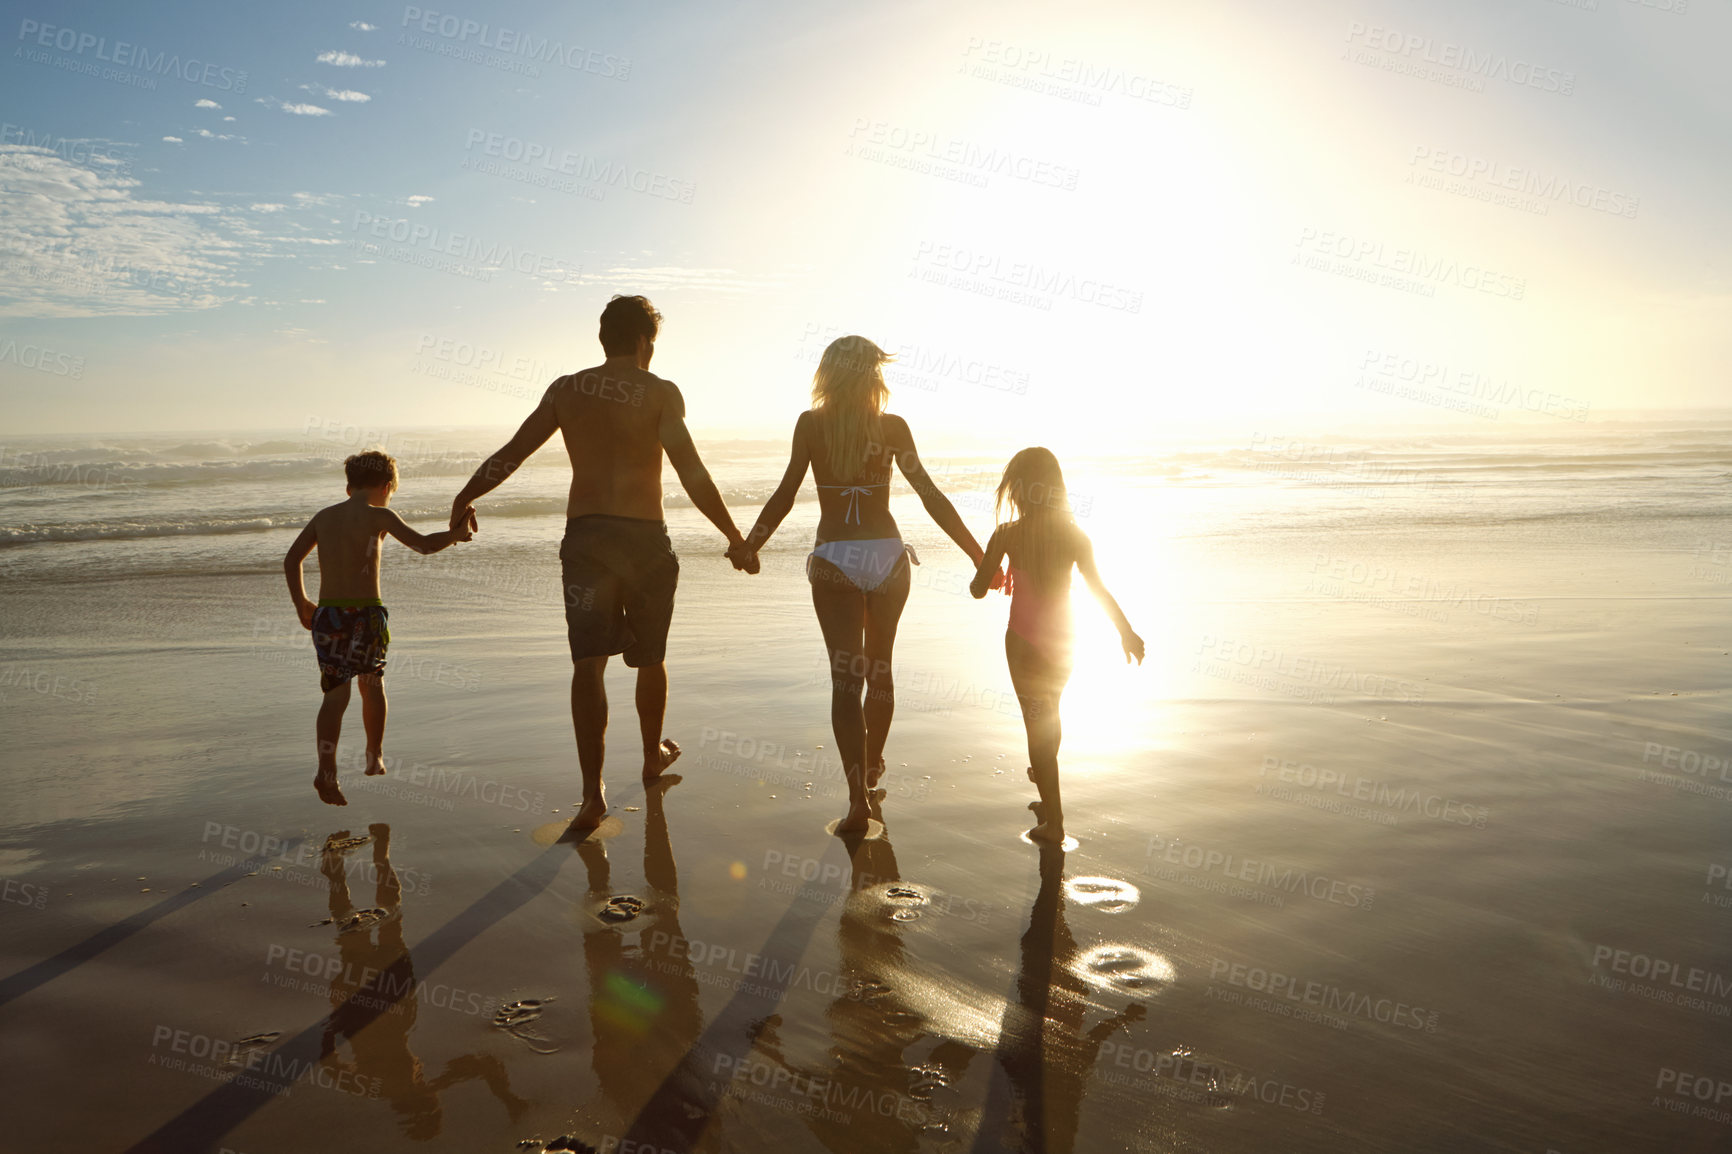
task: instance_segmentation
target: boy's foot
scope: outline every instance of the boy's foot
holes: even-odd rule
[[[580,829],[592,829],[600,825],[607,813],[607,806],[604,796],[599,795],[593,798],[586,798],[571,823],[571,828]]]
[[[381,751],[370,751],[366,755],[366,763],[365,776],[386,775],[387,769]]]
[[[870,808],[868,802],[863,800],[856,803],[851,803],[847,814],[837,825],[835,831],[838,834],[861,832],[868,830],[870,823]]]
[[[669,767],[682,753],[681,748],[672,739],[663,739],[655,749],[646,753],[642,776],[645,781],[653,780]]]
[[[321,769],[314,779],[315,788],[321,800],[327,804],[337,806],[344,806],[348,804],[337,783],[335,767],[328,771]]]
[[[875,788],[886,772],[887,766],[885,759],[881,758],[867,768],[866,777],[866,786],[869,790]]]

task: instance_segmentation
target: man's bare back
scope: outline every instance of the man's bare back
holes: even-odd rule
[[[605,514],[659,521],[663,519],[661,470],[665,416],[672,416],[683,433],[684,401],[676,386],[646,370],[615,361],[560,377],[548,388],[542,403],[561,432],[573,469],[566,516]]]

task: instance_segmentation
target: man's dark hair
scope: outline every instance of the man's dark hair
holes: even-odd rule
[[[645,296],[638,295],[628,296],[616,294],[605,307],[600,318],[599,338],[606,356],[633,355],[637,349],[637,338],[641,335],[653,342],[657,337],[662,316]]]
[[[382,451],[369,450],[349,457],[343,462],[348,485],[353,488],[372,488],[385,485],[395,488],[398,483],[398,471],[395,459]]]

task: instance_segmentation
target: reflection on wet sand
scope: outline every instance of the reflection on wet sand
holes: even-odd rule
[[[1065,918],[1063,876],[1065,852],[1053,845],[1040,850],[1040,884],[1021,945],[1021,963],[1014,1002],[1006,1008],[997,1055],[1010,1083],[1008,1109],[994,1109],[1000,1096],[991,1097],[975,1150],[1012,1149],[1033,1152],[1068,1152],[1074,1149],[1081,1102],[1100,1049],[1116,1030],[1144,1017],[1144,1006],[1134,1003],[1085,1032],[1082,1024],[1091,1004],[1076,941]]]
[[[913,1067],[906,1056],[933,1031],[910,976],[901,930],[925,899],[918,889],[904,885],[887,827],[880,836],[849,838],[851,877],[838,925],[839,965],[837,996],[824,1012],[832,1040],[825,1067],[803,1068],[783,1057],[779,1015],[770,1018],[757,1039],[758,1055],[783,1072],[797,1097],[790,1097],[785,1105],[798,1113],[813,1136],[831,1151],[913,1151],[920,1147],[923,1135],[942,1137],[957,1130],[957,1118],[934,1100],[935,1094],[960,1080],[977,1049],[954,1039],[944,1040]],[[882,790],[868,794],[873,825],[883,826]]]
[[[460,1082],[481,1079],[516,1122],[530,1103],[512,1094],[505,1065],[495,1056],[477,1053],[455,1057],[431,1080],[408,1044],[416,1022],[420,999],[411,955],[405,941],[401,883],[390,861],[390,826],[376,823],[369,828],[370,838],[350,838],[347,829],[330,835],[321,857],[321,871],[328,880],[330,921],[335,927],[342,968],[328,985],[332,1008],[320,1045],[320,1062],[334,1071],[347,1071],[377,1087],[376,1096],[389,1101],[407,1137],[421,1142],[437,1136],[443,1128],[442,1093]],[[349,894],[346,854],[371,840],[375,881],[374,908],[357,911]],[[346,1040],[353,1058],[345,1064],[337,1050]]]
[[[599,1088],[597,1098],[579,1111],[578,1132],[592,1131],[604,1149],[608,1137],[622,1135],[697,1040],[702,1028],[698,983],[680,922],[678,879],[664,806],[665,792],[682,779],[670,774],[645,784],[644,869],[648,900],[640,902],[613,893],[605,842],[584,836],[575,847],[588,873],[588,899],[583,948],[590,989],[590,1016],[594,1039],[593,1066]],[[627,945],[627,935],[637,935],[636,947]]]

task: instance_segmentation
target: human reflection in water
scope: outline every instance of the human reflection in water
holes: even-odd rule
[[[588,872],[588,910],[583,947],[591,994],[590,1015],[594,1041],[592,1062],[599,1089],[599,1097],[579,1113],[580,1127],[594,1130],[605,1150],[607,1137],[624,1135],[653,1095],[697,1041],[702,1028],[698,981],[680,921],[678,879],[664,806],[664,794],[682,779],[675,773],[645,782],[646,821],[643,866],[647,891],[642,905],[612,901],[611,870],[604,841],[580,834],[576,849]],[[635,934],[635,947],[626,943]]]
[[[382,823],[369,826],[369,838],[351,838],[345,829],[329,836],[322,854],[321,870],[329,882],[329,915],[336,930],[342,968],[328,985],[332,1009],[321,1043],[321,1061],[332,1070],[347,1070],[366,1083],[368,1094],[389,1101],[407,1137],[419,1141],[431,1140],[443,1130],[441,1093],[457,1083],[480,1078],[505,1107],[514,1123],[530,1103],[511,1094],[506,1067],[496,1056],[477,1053],[451,1059],[438,1076],[429,1080],[419,1059],[410,1050],[408,1040],[416,1021],[422,993],[404,937],[401,882],[389,859],[390,827]],[[349,897],[347,854],[371,840],[375,908],[358,911]],[[347,1039],[353,1060],[345,1064],[337,1053],[339,1041]],[[450,1007],[467,1011],[466,1002]]]
[[[1021,940],[1021,963],[1014,1004],[1007,1007],[997,1055],[1010,1081],[1010,1106],[1006,1117],[984,1119],[977,1150],[1013,1149],[1031,1152],[1068,1152],[1074,1149],[1081,1102],[1102,1045],[1118,1029],[1144,1017],[1144,1006],[1134,1003],[1084,1033],[1083,1022],[1092,1004],[1077,962],[1079,952],[1064,915],[1063,886],[1064,851],[1055,845],[1040,849],[1040,882],[1027,930]]]
[[[903,885],[887,829],[882,838],[847,837],[852,875],[838,922],[839,966],[837,995],[825,1012],[832,1040],[825,1067],[803,1070],[784,1059],[778,1034],[780,1016],[772,1016],[756,1040],[759,1053],[790,1074],[788,1104],[799,1110],[812,1134],[831,1151],[913,1151],[920,1148],[922,1133],[948,1129],[954,1122],[933,1103],[933,1092],[959,1079],[977,1050],[953,1039],[939,1043],[919,1065],[910,1067],[908,1053],[931,1033],[930,1023],[910,993],[901,921],[892,914],[919,911],[911,900],[919,892]],[[870,818],[883,823],[883,789],[869,792]]]

